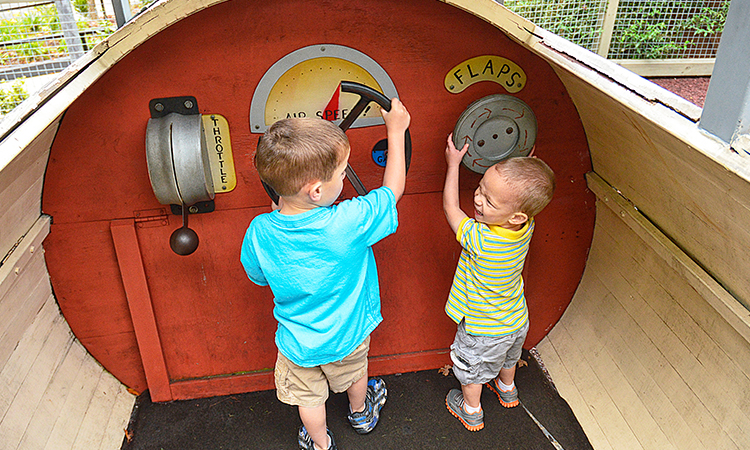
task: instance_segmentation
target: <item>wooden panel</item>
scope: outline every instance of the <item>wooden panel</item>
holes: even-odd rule
[[[87,353],[82,346],[74,341],[68,349],[60,365],[54,368],[52,377],[47,385],[43,395],[35,409],[29,415],[29,424],[20,443],[18,448],[30,448],[43,449],[49,440],[55,441],[50,436],[58,420],[63,420],[64,416],[62,413],[64,404],[69,397],[79,396],[78,388],[75,384],[76,377],[81,370]],[[69,448],[62,442],[58,442],[61,448]],[[67,420],[75,420],[75,416],[69,415]]]
[[[0,196],[3,200],[3,209],[0,213],[0,255],[4,256],[11,247],[18,241],[20,237],[27,233],[38,218],[41,207],[42,182],[52,141],[57,130],[58,122],[42,131],[27,148],[5,166],[0,169]],[[3,142],[0,150],[2,154],[8,143]]]
[[[586,430],[594,430],[592,443],[600,444],[596,429],[590,422],[592,414],[608,438],[624,419],[643,448],[743,448],[750,439],[749,378],[750,356],[747,338],[747,312],[725,291],[651,224],[629,203],[593,175],[589,182],[599,197],[596,228],[591,253],[577,294],[562,319],[539,348],[542,358],[551,355],[548,368],[560,391],[570,403]],[[618,445],[610,438],[607,443],[616,449]]]
[[[612,448],[582,394],[576,385],[571,375],[577,371],[575,367],[570,370],[566,368],[565,363],[568,359],[563,360],[555,346],[559,339],[564,339],[568,336],[562,326],[553,328],[550,332],[536,347],[548,371],[554,374],[554,381],[555,387],[560,395],[570,405],[590,442],[596,450],[611,450]]]
[[[99,450],[107,450],[118,449],[122,444],[124,436],[124,431],[127,427],[135,401],[135,396],[128,392],[126,386],[120,385],[114,405],[105,427],[101,429],[103,436]],[[95,447],[80,447],[81,450],[88,450]],[[75,450],[79,449],[76,445]]]
[[[5,415],[0,427],[0,441],[13,448],[20,442],[30,421],[29,408],[36,409],[55,370],[63,359],[73,341],[73,336],[64,320],[59,320],[55,325],[37,355],[27,355],[27,358],[33,358],[28,366],[28,372],[20,372],[18,367],[7,365],[4,369],[20,374],[12,377],[18,386],[8,397],[2,396],[0,400],[10,399],[7,409],[0,409]]]
[[[169,387],[169,379],[163,354],[161,342],[157,328],[147,281],[144,269],[139,245],[135,230],[135,224],[133,220],[119,220],[111,222],[111,230],[124,287],[126,293],[145,374],[153,401],[168,401],[173,399]]]
[[[562,314],[581,278],[593,228],[593,197],[586,187],[584,173],[590,170],[586,139],[573,104],[549,65],[490,24],[524,27],[524,22],[492,2],[455,2],[456,6],[493,17],[487,22],[446,3],[424,0],[407,2],[356,0],[343,9],[310,10],[306,1],[284,2],[287,16],[305,11],[305,21],[286,21],[280,31],[277,24],[254,21],[259,16],[279,13],[278,7],[266,2],[226,2],[188,13],[189,5],[156,7],[144,13],[150,20],[131,36],[116,35],[133,43],[155,33],[135,49],[119,49],[124,41],[116,40],[97,63],[108,64],[128,53],[71,103],[55,140],[45,181],[43,210],[54,217],[54,231],[45,243],[53,285],[63,311],[80,341],[114,375],[139,391],[146,386],[110,237],[102,232],[110,220],[134,217],[137,211],[160,209],[150,184],[143,150],[149,99],[188,93],[195,95],[202,113],[221,113],[230,123],[238,182],[236,190],[216,196],[216,212],[190,217],[202,243],[194,254],[180,259],[166,245],[179,220],[171,216],[169,225],[136,229],[167,370],[172,383],[213,386],[220,382],[202,379],[268,371],[275,361],[271,291],[251,285],[238,260],[239,245],[249,220],[269,207],[251,160],[258,136],[248,130],[248,111],[256,86],[267,69],[290,51],[321,41],[319,29],[307,27],[304,22],[347,23],[354,28],[330,28],[324,41],[350,46],[372,57],[385,68],[412,114],[411,131],[415,147],[405,195],[399,206],[399,231],[376,246],[385,322],[373,333],[372,357],[403,355],[404,368],[413,369],[417,359],[431,367],[442,362],[456,327],[442,312],[460,248],[443,219],[441,195],[445,172],[444,154],[445,138],[466,106],[483,96],[508,93],[501,85],[490,82],[476,83],[458,95],[449,93],[443,85],[446,72],[468,58],[486,54],[501,55],[521,65],[527,75],[526,86],[515,95],[533,108],[539,127],[535,153],[554,169],[559,181],[554,200],[538,218],[536,235],[526,261],[527,295],[532,327],[526,344],[530,347],[541,339]],[[386,135],[383,126],[351,130],[352,165],[368,188],[380,185],[383,173],[370,157],[371,146]],[[480,176],[462,169],[462,192],[466,206]],[[377,10],[367,25],[351,22],[351,9]],[[147,65],[152,76],[132,90],[132,75]],[[530,32],[518,27],[511,34],[519,41],[534,40]],[[370,34],[376,28],[409,30],[405,33]],[[462,40],[436,30],[464,29]],[[376,367],[397,372],[397,363],[391,360]],[[248,45],[232,46],[218,45],[228,39]],[[185,15],[185,19],[166,27],[168,21]],[[80,140],[80,129],[87,129],[87,140]],[[267,39],[281,33],[290,39]],[[91,173],[108,173],[92,181]]]
[[[3,320],[0,330],[0,366],[4,365],[10,356],[21,337],[33,320],[46,299],[52,294],[47,276],[41,250],[38,256],[31,265],[27,266],[28,271],[16,286],[17,290],[9,293],[4,299],[0,299],[0,316]]]
[[[98,383],[95,388],[93,397],[86,410],[72,449],[91,450],[98,449],[104,442],[103,433],[113,413],[119,395],[123,386],[119,381],[106,371],[101,370]],[[108,441],[112,450],[122,443],[122,429],[127,427],[129,414],[119,414],[119,422],[122,426],[119,435],[119,442]],[[88,364],[97,364],[90,358]],[[128,395],[132,402],[134,396]]]
[[[72,448],[80,429],[80,425],[90,404],[93,400],[99,379],[102,373],[102,367],[92,361],[88,360],[81,367],[70,386],[70,395],[66,396],[59,415],[52,430],[46,449],[63,448],[67,449]],[[76,342],[76,348],[84,349]]]
[[[56,327],[58,322],[64,321],[53,299],[50,295],[38,315],[37,319],[18,342],[16,349],[6,363],[0,370],[0,417],[5,413],[34,360],[39,353],[51,330]]]
[[[630,200],[685,252],[694,258],[746,306],[750,306],[750,286],[746,281],[750,276],[750,232],[745,225],[750,221],[750,174],[741,157],[731,152],[727,145],[700,132],[695,124],[657,103],[632,95],[612,96],[620,87],[607,92],[597,89],[574,74],[557,71],[576,104],[586,129],[595,172]],[[725,245],[729,238],[736,244]]]

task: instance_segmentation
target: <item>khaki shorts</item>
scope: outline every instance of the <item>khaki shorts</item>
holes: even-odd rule
[[[328,398],[330,390],[336,393],[344,392],[354,383],[367,375],[368,363],[367,357],[370,344],[369,336],[353,352],[342,360],[315,367],[301,367],[292,362],[279,352],[275,367],[275,382],[278,400],[289,405],[308,407],[316,407],[325,403]]]

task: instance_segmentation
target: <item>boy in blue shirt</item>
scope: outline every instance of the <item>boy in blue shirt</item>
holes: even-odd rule
[[[377,270],[371,245],[396,231],[398,223],[396,205],[405,188],[405,147],[404,134],[410,123],[410,115],[399,99],[392,99],[391,112],[382,111],[388,135],[388,155],[382,187],[362,196],[334,204],[341,192],[351,147],[346,136],[335,124],[319,119],[284,119],[273,124],[260,140],[255,157],[255,164],[261,178],[280,195],[279,205],[273,205],[274,211],[254,217],[242,243],[241,261],[250,279],[258,285],[269,285],[274,295],[274,315],[278,322],[275,340],[278,350],[274,376],[279,401],[297,406],[303,425],[298,432],[298,441],[301,449],[336,449],[333,437],[327,428],[325,404],[329,390],[347,393],[350,405],[349,421],[358,433],[368,433],[375,427],[388,393],[382,379],[367,379],[367,357],[371,333],[382,320]]]
[[[513,407],[519,404],[517,392],[514,382],[515,371],[528,330],[528,312],[524,294],[522,272],[528,248],[534,229],[534,217],[551,201],[555,187],[555,175],[545,162],[533,157],[520,157],[504,160],[487,169],[474,194],[474,212],[472,219],[460,209],[458,190],[458,168],[469,144],[458,151],[449,135],[445,153],[448,166],[443,195],[444,211],[448,222],[463,248],[457,267],[445,311],[459,326],[451,350],[454,374],[461,384],[461,390],[451,389],[446,398],[446,407],[469,431],[478,431],[484,427],[484,416],[480,401],[483,384],[497,395],[503,407]]]

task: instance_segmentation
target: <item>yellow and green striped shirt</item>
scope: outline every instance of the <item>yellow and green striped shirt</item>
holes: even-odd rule
[[[534,229],[534,222],[531,218],[519,231],[513,231],[497,226],[490,226],[466,217],[458,226],[457,239],[463,248],[458,264],[445,310],[448,315],[457,323],[465,319],[467,333],[475,335],[502,336],[516,331],[528,322],[528,312],[525,299],[522,272],[531,237]]]

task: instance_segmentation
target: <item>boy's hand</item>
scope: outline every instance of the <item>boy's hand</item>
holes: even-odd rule
[[[410,122],[410,115],[409,113],[401,101],[397,98],[393,98],[391,101],[391,111],[385,111],[385,109],[381,108],[381,115],[383,116],[387,130],[396,132],[397,131],[404,132],[408,129]]]
[[[469,143],[467,142],[460,151],[455,148],[452,137],[452,133],[448,135],[446,148],[445,151],[445,155],[446,161],[449,167],[454,166],[458,166],[461,162],[469,147]]]

